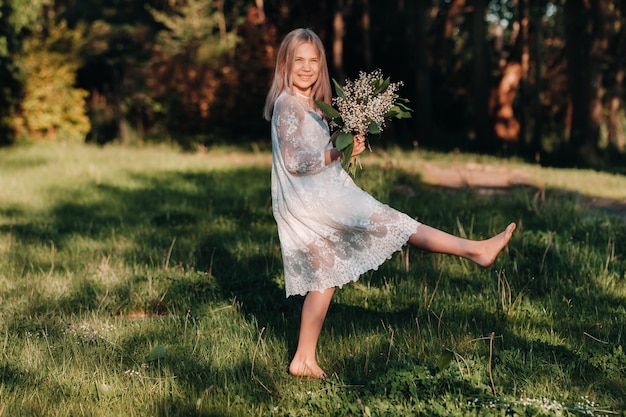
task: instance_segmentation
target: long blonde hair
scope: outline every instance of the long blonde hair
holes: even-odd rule
[[[317,47],[319,56],[320,70],[317,82],[312,86],[312,99],[322,101],[331,104],[332,94],[330,80],[324,46],[317,34],[311,30],[306,28],[298,28],[288,33],[283,40],[281,44],[278,52],[273,80],[266,99],[263,115],[266,120],[271,120],[274,104],[280,94],[286,91],[293,92],[293,87],[291,73],[296,49],[304,43],[310,42]]]

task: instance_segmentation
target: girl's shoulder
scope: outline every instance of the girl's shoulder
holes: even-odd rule
[[[277,105],[286,104],[292,105],[298,102],[296,96],[293,94],[287,91],[283,91],[278,97],[276,100],[275,104]]]
[[[293,113],[301,114],[306,112],[302,105],[295,95],[285,91],[279,95],[275,102],[274,111],[279,113],[287,111]]]

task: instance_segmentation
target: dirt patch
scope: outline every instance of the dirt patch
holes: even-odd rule
[[[442,167],[427,163],[424,165],[422,174],[424,182],[437,186],[457,188],[465,187],[480,188],[505,188],[520,185],[528,185],[534,187],[541,188],[542,184],[538,179],[534,178],[527,173],[517,169],[501,166],[496,166],[485,164],[470,163],[449,167]]]
[[[452,188],[470,187],[476,189],[481,193],[490,194],[505,192],[512,187],[521,186],[527,186],[541,191],[544,187],[543,181],[521,170],[504,166],[495,166],[487,164],[469,163],[446,167],[442,167],[429,163],[425,163],[421,172],[423,181],[428,184],[439,187]],[[626,199],[620,200],[592,197],[576,194],[583,204],[591,209],[622,218],[626,221]]]

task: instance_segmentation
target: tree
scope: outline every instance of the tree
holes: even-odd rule
[[[150,44],[148,29],[142,25],[114,25],[104,21],[97,21],[91,23],[86,31],[85,39],[80,53],[83,64],[78,72],[79,82],[82,87],[89,91],[90,116],[92,129],[87,140],[99,143],[104,143],[117,139],[124,144],[128,139],[128,134],[126,120],[127,102],[131,102],[134,94],[140,84],[132,77],[136,77],[135,69],[143,66],[149,57],[148,50]]]
[[[151,87],[155,100],[162,102],[168,115],[168,127],[178,132],[191,134],[208,130],[213,107],[220,98],[229,103],[233,95],[219,96],[219,86],[230,84],[235,76],[230,58],[239,41],[238,30],[238,22],[239,10],[231,10],[232,14],[226,15],[223,1],[190,0],[183,5],[175,8],[172,14],[151,9],[152,16],[165,27],[158,32],[156,48],[150,67],[157,74],[161,74],[159,81],[154,77],[150,77]]]
[[[145,65],[150,57],[149,53],[153,40],[153,34],[156,29],[154,20],[147,8],[152,7],[161,9],[168,6],[170,0],[123,1],[91,0],[54,0],[54,11],[58,20],[67,21],[70,30],[79,25],[84,26],[84,46],[80,51],[81,65],[77,72],[77,84],[89,92],[88,103],[90,120],[92,127],[87,140],[102,143],[118,139],[123,142],[132,136],[126,118],[129,113],[136,114],[137,103],[144,105],[144,91],[140,89],[142,79],[137,69]]]
[[[23,92],[23,71],[19,66],[18,57],[22,51],[22,42],[24,35],[32,31],[38,31],[36,25],[40,18],[40,11],[46,6],[50,4],[52,0],[0,0],[0,134],[0,145],[12,143],[15,137],[15,129],[13,115],[19,107]]]
[[[534,37],[533,48],[529,48],[531,52],[528,62],[534,66],[533,85],[532,95],[530,94],[525,95],[526,99],[530,98],[530,102],[522,104],[533,109],[524,114],[532,114],[533,127],[529,142],[527,149],[528,154],[536,160],[540,160],[542,151],[543,115],[542,117],[541,87],[541,83],[544,65],[543,64],[544,51],[543,34],[543,23],[542,18],[545,14],[545,4],[540,4],[530,7],[526,0],[523,1],[524,15],[529,15],[530,19],[530,28]],[[529,74],[525,85],[529,86],[530,75]],[[528,121],[528,116],[523,120]]]
[[[607,0],[600,0],[588,3],[583,0],[566,1],[564,6],[566,21],[566,50],[571,112],[570,149],[574,158],[594,163],[599,159],[599,153],[600,129],[603,123],[602,96],[602,66],[607,43]]]
[[[222,55],[231,52],[237,44],[238,38],[232,21],[227,27],[227,19],[224,12],[224,0],[205,1],[201,0],[189,0],[171,12],[160,11],[153,8],[149,9],[156,21],[164,26],[163,30],[159,31],[157,39],[159,45],[164,56],[170,58],[181,57],[191,62],[202,64],[217,64],[216,59]]]
[[[514,144],[517,149],[523,137],[523,113],[515,104],[524,92],[524,86],[528,71],[528,14],[525,0],[520,0],[518,19],[510,19],[512,28],[509,39],[505,40],[502,13],[497,13],[492,17],[491,32],[494,39],[494,57],[498,65],[499,79],[491,94],[490,103],[490,113],[493,117],[493,128],[497,140],[507,148],[509,143]],[[512,9],[509,13],[514,14]]]
[[[429,11],[429,14],[435,14],[428,42],[429,50],[431,90],[433,129],[443,132],[438,138],[434,137],[427,143],[441,145],[441,136],[450,137],[443,145],[448,146],[458,146],[456,137],[461,138],[466,146],[472,119],[469,115],[470,99],[468,92],[467,80],[472,78],[466,74],[473,70],[467,67],[472,55],[471,49],[468,45],[468,25],[466,0],[435,1],[434,11]]]
[[[7,0],[0,0],[0,79],[2,82],[0,85],[0,145],[4,145],[12,143],[14,139],[14,129],[10,122],[10,118],[19,102],[19,98],[21,94],[22,85],[19,78],[19,71],[15,64],[13,59],[20,47],[16,31],[12,23],[13,9],[11,2]]]
[[[242,141],[248,141],[250,136],[255,136],[266,130],[266,121],[261,117],[261,113],[270,82],[273,75],[277,51],[275,47],[277,40],[276,27],[266,18],[262,2],[257,1],[258,5],[254,7],[250,7],[243,23],[238,29],[237,33],[240,40],[232,53],[232,57],[228,82],[221,83],[217,92],[217,97],[228,99],[215,101],[212,110],[212,119],[215,125]],[[246,115],[247,119],[246,123],[241,123],[241,115]]]
[[[18,120],[29,134],[51,134],[54,130],[37,123],[35,92],[48,91],[54,82],[40,82],[41,87],[31,88],[53,67],[60,72],[49,79],[61,82],[56,88],[67,93],[79,93],[68,101],[80,103],[81,88],[90,92],[87,100],[92,128],[89,139],[100,142],[133,138],[171,137],[196,143],[231,134],[238,142],[266,134],[266,126],[259,117],[241,124],[241,115],[259,114],[269,84],[278,42],[295,27],[310,27],[318,33],[327,47],[331,76],[340,81],[362,70],[381,69],[385,75],[405,83],[402,94],[410,99],[415,110],[414,119],[394,126],[398,144],[418,143],[447,149],[459,147],[494,153],[503,142],[519,143],[524,156],[540,156],[545,163],[553,156],[569,164],[584,157],[600,163],[607,154],[617,162],[623,154],[624,83],[626,47],[625,2],[574,0],[395,0],[388,2],[365,0],[317,1],[291,0],[147,0],[143,2],[115,0],[0,0],[0,141],[8,143]],[[67,33],[84,26],[84,46],[77,61],[70,51],[50,50],[45,38],[54,35],[52,27],[67,20]],[[76,69],[78,90],[69,75]],[[417,135],[403,135],[409,125]],[[49,108],[38,115],[42,121]],[[43,17],[52,17],[50,25]]]
[[[336,4],[336,9],[334,10],[333,21],[332,57],[332,71],[338,82],[343,83],[346,76],[344,65],[344,40],[346,29],[346,21],[345,17],[352,5],[352,0],[338,0]]]
[[[75,88],[76,72],[79,65],[76,52],[80,44],[82,33],[80,29],[70,30],[63,24],[48,27],[46,37],[34,33],[25,40],[23,57],[20,62],[20,66],[25,74],[24,95],[20,110],[14,118],[17,130],[33,138],[72,140],[84,141],[91,125],[87,116],[85,99],[89,93],[82,89]]]
[[[428,6],[425,1],[419,1],[413,6],[414,10],[413,14],[415,26],[407,25],[409,27],[414,27],[414,35],[413,51],[415,71],[415,110],[417,141],[423,137],[430,138],[432,134],[432,97],[428,41],[428,27],[427,20]]]
[[[362,42],[363,58],[364,60],[365,70],[372,70],[373,64],[372,44],[371,39],[371,21],[370,0],[361,0],[362,6],[361,22]]]
[[[436,22],[435,35],[435,46],[433,49],[435,71],[445,76],[451,68],[450,61],[450,52],[456,29],[457,31],[463,18],[464,10],[466,6],[466,0],[452,0],[449,2],[442,2],[443,4],[438,7],[438,14]]]
[[[610,56],[614,58],[610,61],[607,85],[607,94],[606,101],[608,117],[607,118],[607,136],[609,157],[611,161],[616,162],[620,160],[620,155],[626,148],[626,137],[625,127],[622,121],[624,114],[624,87],[626,68],[626,25],[623,20],[626,16],[626,2],[622,1],[619,7],[615,7],[611,15],[612,23],[616,29],[616,35],[610,46]]]
[[[473,109],[475,136],[477,145],[480,150],[486,151],[493,150],[495,145],[493,131],[491,128],[489,109],[489,93],[491,89],[490,65],[487,47],[487,27],[485,19],[487,4],[487,0],[474,0],[473,4],[474,8],[472,13],[473,61],[473,89],[474,105]]]

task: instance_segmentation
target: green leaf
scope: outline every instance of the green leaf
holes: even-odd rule
[[[406,105],[410,104],[410,100],[406,98],[401,97],[397,97],[396,99],[396,103],[398,104],[402,104]]]
[[[342,97],[340,98],[345,98],[345,94],[343,89],[341,85],[333,78],[332,81],[334,85],[337,96]]]
[[[342,157],[342,164],[343,168],[347,170],[350,166],[352,162],[351,160],[352,158],[352,153],[354,144],[352,142],[348,147],[341,151]]]
[[[374,92],[374,96],[379,94],[383,92],[387,89],[390,84],[390,79],[389,76],[386,80],[381,80],[378,82],[373,83],[374,85],[375,90]]]
[[[396,100],[396,105],[403,110],[409,112],[410,112],[413,110],[409,107],[408,107],[407,103],[404,103],[398,100]]]
[[[439,356],[438,361],[438,369],[441,371],[448,367],[452,360],[454,356],[454,354],[451,350],[447,349],[444,348]]]
[[[385,119],[390,119],[396,117],[401,111],[401,109],[397,106],[393,106],[384,116]]]
[[[344,165],[344,169],[347,173],[353,177],[356,177],[357,166],[356,162],[358,157],[354,157],[356,158],[351,158],[349,159],[349,163],[345,164]]]
[[[368,133],[373,134],[380,134],[382,131],[377,123],[372,120],[369,121],[368,129]]]
[[[145,360],[145,362],[150,362],[160,360],[165,358],[168,347],[164,345],[158,345],[151,350],[147,356]]]
[[[394,104],[404,111],[408,112],[412,112],[413,111],[411,107],[408,105],[410,105],[410,101],[409,100],[405,98],[397,97],[395,100]]]
[[[316,100],[315,103],[318,108],[324,112],[329,119],[333,120],[341,117],[340,113],[334,108],[330,105],[325,102]]]
[[[352,152],[352,147],[354,142],[353,135],[349,133],[343,132],[342,132],[337,136],[336,145],[335,143],[336,148],[340,151],[343,151],[350,147],[350,154],[347,156],[350,156]]]
[[[386,113],[384,117],[387,119],[395,118],[399,119],[406,118],[411,118],[412,116],[410,112],[410,108],[408,111],[403,109],[403,108],[398,105],[394,106]]]

